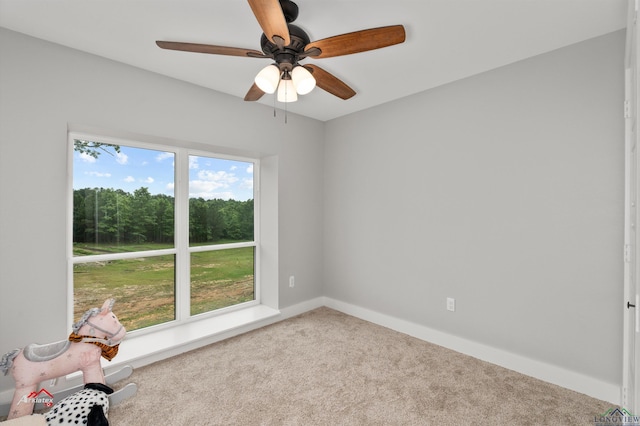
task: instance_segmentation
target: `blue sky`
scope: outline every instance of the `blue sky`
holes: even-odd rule
[[[145,186],[151,194],[163,194],[174,196],[174,171],[175,153],[121,146],[121,152],[117,153],[111,150],[107,153],[103,152],[96,159],[86,154],[74,153],[73,185],[75,189],[98,187],[120,189],[130,193]],[[230,199],[242,201],[253,198],[253,163],[198,156],[189,156],[189,187],[190,197]]]

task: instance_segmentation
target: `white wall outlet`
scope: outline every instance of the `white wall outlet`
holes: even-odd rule
[[[289,287],[292,288],[295,286],[295,278],[293,275],[289,277]]]
[[[455,311],[455,299],[453,298],[448,297],[446,300],[446,306],[448,311]]]

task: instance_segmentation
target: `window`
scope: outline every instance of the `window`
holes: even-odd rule
[[[255,192],[258,160],[223,156],[176,147],[161,146],[72,133],[69,138],[73,153],[71,190],[72,194],[71,258],[74,309],[73,318],[77,319],[88,309],[102,304],[106,298],[115,298],[118,317],[129,331],[167,323],[184,321],[194,316],[257,302],[258,289],[256,272],[258,261]]]

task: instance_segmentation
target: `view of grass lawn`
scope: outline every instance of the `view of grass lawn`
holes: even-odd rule
[[[175,320],[175,255],[164,255],[151,257],[85,263],[74,265],[74,320],[78,320],[87,309],[101,306],[105,299],[112,298],[116,299],[114,311],[124,326],[130,331]],[[191,314],[194,315],[252,300],[255,296],[254,285],[254,247],[247,247],[212,251],[191,253]],[[159,244],[134,245],[121,246],[86,244],[76,244],[74,248],[74,255],[100,254],[162,249],[169,247]]]
[[[254,285],[254,247],[192,253],[191,258],[191,315],[194,315],[253,300],[255,296]]]

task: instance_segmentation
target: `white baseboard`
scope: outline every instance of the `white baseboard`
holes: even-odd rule
[[[407,321],[337,300],[325,297],[323,305],[344,313],[426,341],[523,374],[617,405],[621,404],[621,386],[606,382],[556,366],[475,342]]]
[[[308,300],[292,306],[280,309],[281,317],[280,319],[282,320],[293,317],[318,308],[325,306],[325,297],[319,297],[314,299]]]

